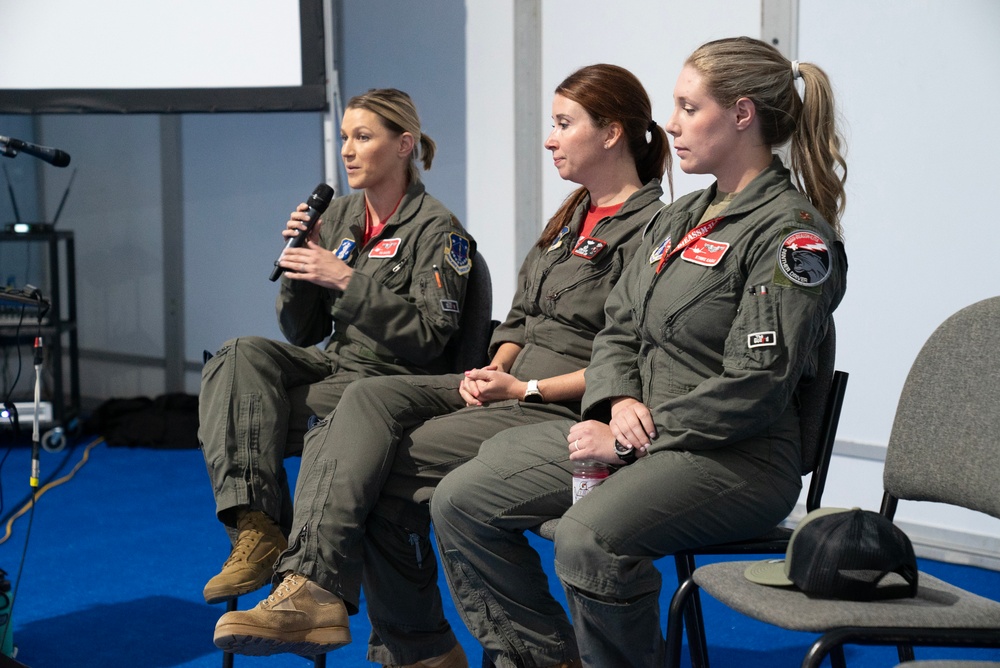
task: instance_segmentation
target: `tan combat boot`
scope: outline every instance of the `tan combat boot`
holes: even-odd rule
[[[237,520],[238,538],[220,573],[209,580],[204,589],[203,594],[206,602],[211,604],[228,600],[258,589],[268,583],[271,579],[274,565],[280,555],[287,547],[287,540],[276,523],[263,512],[252,510],[245,510],[240,513]]]
[[[289,573],[269,597],[250,610],[228,612],[219,619],[214,634],[215,645],[224,650],[239,654],[261,656],[288,652],[307,657],[325,653],[351,642],[347,609],[342,600],[301,575]]]

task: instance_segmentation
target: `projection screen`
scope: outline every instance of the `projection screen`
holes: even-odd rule
[[[5,27],[0,49],[0,113],[96,113],[247,112],[320,110],[326,107],[322,0],[33,0],[0,0],[0,19]]]

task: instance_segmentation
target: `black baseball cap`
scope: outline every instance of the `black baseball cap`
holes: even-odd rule
[[[745,570],[745,577],[752,582],[773,586],[794,586],[807,594],[820,597],[862,601],[916,596],[918,573],[914,551],[907,535],[882,514],[856,508],[820,508],[806,515],[792,533],[784,560],[771,560],[754,563]]]

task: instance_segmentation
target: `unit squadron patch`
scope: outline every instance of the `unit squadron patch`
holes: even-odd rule
[[[558,249],[562,244],[564,237],[570,232],[570,228],[568,226],[564,226],[559,232],[554,239],[548,248],[546,252]]]
[[[797,230],[788,234],[780,244],[777,255],[777,263],[781,272],[793,285],[809,288],[821,285],[829,276],[832,270],[832,264],[829,249],[825,241],[814,232],[806,230]]]
[[[670,235],[656,247],[649,257],[649,264],[657,264],[664,256],[664,255],[670,252],[672,244]]]
[[[456,233],[449,233],[449,245],[445,252],[446,260],[449,265],[460,275],[466,275],[471,269],[471,260],[469,256],[470,248],[470,242],[464,237]]]
[[[334,252],[334,255],[339,259],[346,262],[356,246],[356,241],[345,237]]]

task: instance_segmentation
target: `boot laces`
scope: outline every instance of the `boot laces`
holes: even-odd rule
[[[240,532],[236,545],[233,548],[223,567],[225,567],[234,562],[245,560],[251,553],[255,544],[263,533],[255,529],[247,528]]]
[[[282,581],[265,600],[261,602],[261,607],[269,607],[278,603],[280,599],[292,593],[292,587],[299,584],[301,580],[296,574],[293,573],[286,576]]]

